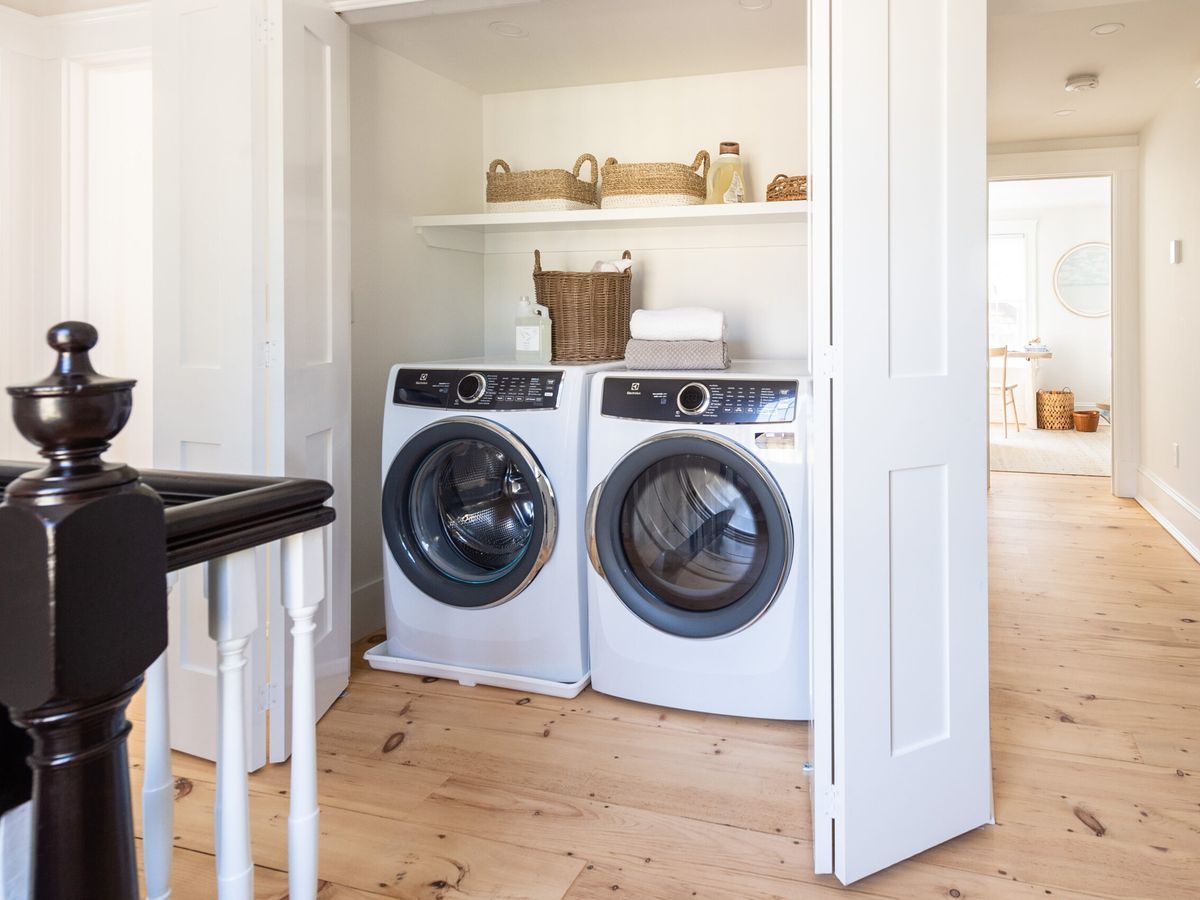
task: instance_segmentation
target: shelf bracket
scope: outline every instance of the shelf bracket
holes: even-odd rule
[[[419,226],[415,229],[429,247],[481,254],[485,251],[485,235],[481,230],[464,228],[448,227],[427,228]]]

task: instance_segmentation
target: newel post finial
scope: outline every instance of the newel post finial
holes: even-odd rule
[[[98,338],[95,328],[83,322],[64,322],[50,329],[46,340],[58,357],[53,371],[41,381],[8,389],[18,430],[37,447],[48,464],[11,482],[0,507],[0,701],[34,742],[28,763],[33,772],[32,897],[99,897],[134,900],[138,893],[126,742],[130,727],[124,712],[146,669],[164,650],[167,642],[165,524],[161,499],[127,466],[100,458],[131,416],[134,381],[97,374],[88,357]]]

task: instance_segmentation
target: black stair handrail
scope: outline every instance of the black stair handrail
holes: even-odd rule
[[[133,469],[101,458],[131,415],[134,380],[103,377],[88,359],[98,333],[87,323],[65,322],[51,329],[46,339],[59,355],[54,371],[39,382],[8,389],[18,430],[39,449],[47,464],[0,462],[0,779],[0,815],[32,797],[31,895],[34,899],[85,896],[137,900],[138,887],[126,744],[130,727],[124,711],[150,665],[167,646],[167,573],[333,523],[332,486],[320,480]]]
[[[335,509],[325,504],[333,497],[333,487],[318,479],[232,475],[168,470],[139,470],[141,481],[159,494],[166,507],[165,514],[168,571],[174,571],[330,524],[336,519]],[[40,468],[33,462],[0,461],[0,492],[22,474]]]

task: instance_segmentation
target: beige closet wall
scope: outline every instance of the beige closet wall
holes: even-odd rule
[[[482,256],[428,248],[410,224],[411,216],[431,211],[472,212],[479,208],[479,184],[463,175],[477,170],[481,137],[481,98],[477,93],[432,73],[354,34],[350,37],[352,209],[352,433],[354,461],[352,542],[352,632],[356,638],[383,624],[381,529],[379,516],[381,456],[380,436],[388,370],[396,362],[475,355],[482,351]]]

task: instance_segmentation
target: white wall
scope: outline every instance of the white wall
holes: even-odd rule
[[[48,373],[54,360],[43,339],[48,327],[68,317],[87,318],[99,326],[102,340],[94,359],[100,371],[144,379],[136,393],[134,419],[112,455],[147,465],[150,459],[149,326],[151,316],[149,189],[150,170],[148,49],[150,38],[148,5],[130,5],[113,11],[74,16],[36,18],[0,6],[0,273],[0,386],[37,379]],[[14,431],[6,405],[0,415],[0,458],[30,459],[35,450]]]
[[[51,28],[43,21],[0,7],[0,274],[0,387],[42,377],[51,369],[43,338],[47,326],[59,318],[61,299],[58,252],[60,194],[57,173],[61,79]],[[0,404],[0,458],[32,459],[36,452],[12,427],[8,404]]]
[[[350,40],[352,205],[352,279],[353,485],[352,632],[357,638],[382,625],[382,541],[379,510],[381,458],[380,436],[388,370],[395,362],[477,355],[483,350],[482,256],[428,248],[409,223],[413,215],[432,212],[472,212],[481,207],[479,180],[470,176],[479,169],[482,111],[479,95],[352,34]]]
[[[1141,134],[1142,164],[1141,194],[1142,222],[1142,421],[1139,499],[1157,513],[1196,556],[1200,545],[1200,418],[1197,414],[1197,387],[1200,383],[1200,352],[1196,351],[1200,330],[1200,171],[1197,167],[1197,148],[1200,144],[1200,91],[1184,83]],[[1182,263],[1168,263],[1168,242],[1174,238],[1183,241]],[[1179,444],[1179,465],[1174,462],[1174,443]]]
[[[1074,391],[1076,407],[1090,407],[1110,399],[1111,369],[1110,317],[1088,318],[1071,313],[1057,300],[1053,285],[1054,270],[1061,256],[1071,248],[1083,242],[1098,241],[1108,243],[1111,238],[1110,215],[1108,206],[1078,207],[1048,207],[995,210],[989,215],[992,223],[1024,221],[1036,222],[1036,331],[1051,348],[1053,359],[1039,362],[1039,382],[1042,387],[1053,388],[1069,387]]]
[[[516,169],[570,168],[580,153],[591,152],[602,164],[609,155],[623,162],[673,161],[690,164],[698,150],[707,149],[715,158],[720,141],[740,141],[751,200],[764,200],[766,185],[776,173],[799,174],[807,172],[806,115],[807,70],[802,66],[735,73],[489,95],[483,97],[483,150],[475,184],[477,210],[483,206],[485,168],[493,158],[503,158]],[[735,357],[788,358],[807,354],[807,287],[805,229],[768,225],[756,247],[711,253],[729,237],[718,229],[700,229],[701,234],[646,230],[575,238],[575,245],[560,235],[543,235],[543,267],[587,271],[597,259],[610,259],[631,248],[635,261],[633,307],[658,308],[681,305],[707,305],[727,311],[731,352]],[[489,253],[486,264],[486,345],[488,354],[511,354],[513,318],[518,297],[533,294],[531,253],[524,249],[510,253]]]

